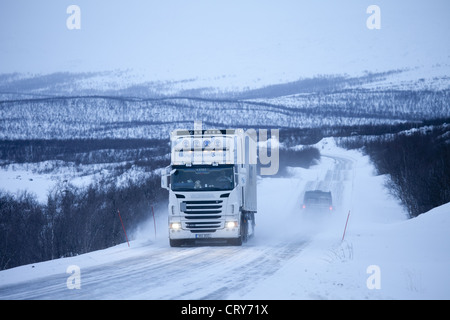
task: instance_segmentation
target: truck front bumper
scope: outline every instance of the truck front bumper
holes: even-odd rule
[[[238,227],[230,228],[225,228],[216,230],[213,232],[196,232],[191,230],[187,230],[179,228],[173,228],[170,225],[169,230],[169,238],[174,240],[189,239],[229,239],[238,238],[240,235],[240,231]]]

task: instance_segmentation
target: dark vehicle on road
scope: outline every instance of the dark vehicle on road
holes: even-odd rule
[[[318,211],[320,212],[327,211],[331,212],[333,209],[332,195],[330,191],[328,192],[323,191],[319,190],[312,190],[310,191],[306,191],[304,197],[302,208],[305,211]]]

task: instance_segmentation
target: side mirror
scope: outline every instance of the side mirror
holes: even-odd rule
[[[165,189],[169,190],[169,175],[165,174],[164,173],[161,177],[161,187]]]
[[[171,189],[170,188],[170,176],[172,172],[169,172],[167,167],[162,171],[161,180],[161,187],[167,190]]]

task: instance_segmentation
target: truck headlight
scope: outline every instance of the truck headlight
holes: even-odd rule
[[[237,228],[238,226],[238,222],[236,221],[228,221],[225,223],[225,227],[229,229]]]
[[[181,228],[181,223],[179,222],[172,222],[169,224],[169,228],[173,230],[180,230]]]

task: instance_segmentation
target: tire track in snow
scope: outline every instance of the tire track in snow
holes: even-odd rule
[[[259,250],[259,253],[253,258],[246,261],[242,264],[235,266],[231,271],[229,280],[221,287],[203,296],[199,299],[206,299],[221,300],[229,298],[232,294],[234,299],[245,294],[261,281],[272,275],[277,271],[289,260],[294,257],[307,245],[307,241],[293,241],[281,242],[276,245],[267,247],[263,250]],[[255,248],[249,247],[250,250]]]

